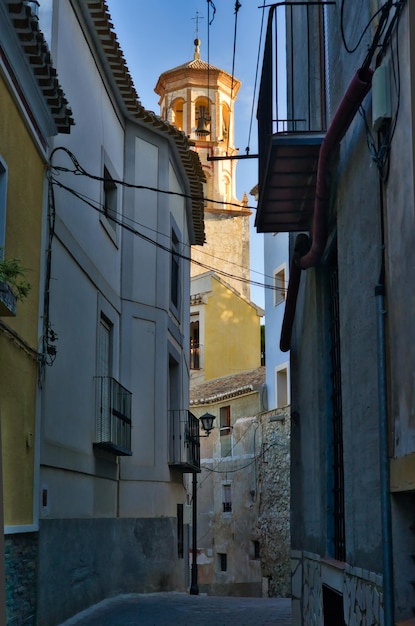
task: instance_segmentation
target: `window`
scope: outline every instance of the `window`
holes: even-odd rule
[[[97,335],[97,374],[95,378],[96,388],[96,433],[94,448],[104,449],[120,456],[131,455],[131,416],[132,394],[113,378],[112,374],[113,366],[112,362],[113,342],[113,324],[101,313]]]
[[[179,257],[179,241],[176,233],[172,229],[171,236],[171,271],[170,290],[170,294],[171,302],[177,310],[179,307],[179,272],[180,268]]]
[[[285,271],[285,267],[284,267],[274,272],[274,306],[277,306],[282,303],[286,301],[286,286]]]
[[[228,405],[220,408],[220,436],[221,456],[226,457],[231,456],[232,447],[231,444],[231,415],[230,406]]]
[[[226,484],[222,485],[223,508],[223,512],[226,513],[232,512],[232,497],[231,484]]]
[[[183,513],[184,509],[183,504],[177,504],[177,536],[178,556],[179,560],[184,558],[184,515]]]
[[[225,553],[218,553],[218,569],[223,572],[227,571],[227,554]]]
[[[220,408],[220,436],[230,435],[231,430],[231,420],[230,407],[229,405]]]
[[[199,321],[198,316],[192,315],[191,319],[190,328],[190,369],[200,369],[200,356],[199,333]]]
[[[183,130],[183,114],[184,100],[180,98],[176,100],[175,101],[172,106],[172,112],[173,114],[172,119],[173,117],[172,122],[178,129]]]
[[[108,169],[104,165],[104,170],[103,174],[104,180],[103,184],[104,194],[103,202],[104,208],[104,212],[105,216],[109,221],[111,226],[115,231],[116,225],[117,213],[117,206],[118,196],[117,187]]]
[[[0,156],[0,259],[3,258],[5,242],[6,228],[6,214],[7,192],[7,167],[5,163]]]
[[[254,540],[253,542],[252,540],[252,545],[253,559],[256,560],[260,559],[260,542],[256,540]]]
[[[107,377],[111,375],[112,363],[111,364],[112,342],[112,330],[113,326],[109,320],[105,316],[101,315],[98,331],[97,367],[97,376],[103,377]]]
[[[285,364],[275,369],[275,381],[276,403],[276,408],[281,408],[290,405],[289,382],[288,364]]]

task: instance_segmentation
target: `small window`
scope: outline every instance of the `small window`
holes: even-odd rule
[[[231,430],[231,421],[230,406],[220,407],[220,436],[230,435]]]
[[[201,368],[200,361],[200,356],[199,333],[199,321],[198,316],[193,315],[191,316],[190,331],[190,369],[197,370]]]
[[[227,571],[227,554],[225,553],[218,553],[218,569],[223,572]]]
[[[256,560],[260,559],[260,542],[255,540],[252,542],[253,546],[253,558]]]
[[[179,272],[180,268],[179,257],[179,241],[174,231],[172,229],[171,238],[171,291],[170,295],[172,304],[178,309],[179,301]]]
[[[184,558],[184,509],[183,504],[177,504],[177,536],[178,556],[179,560]]]
[[[290,404],[289,388],[289,384],[288,367],[282,367],[276,370],[276,377],[275,381],[276,389],[276,407],[281,408],[286,406]]]
[[[224,484],[226,485],[222,485],[223,491],[223,511],[224,513],[228,513],[232,512],[232,496],[231,485],[229,484]]]
[[[114,231],[116,227],[117,211],[117,205],[118,197],[117,186],[109,172],[107,168],[104,165],[104,180],[103,184],[104,188],[104,212],[105,216],[108,220]]]
[[[277,306],[282,303],[286,301],[286,289],[285,272],[285,268],[282,268],[274,273],[274,306]]]
[[[230,406],[220,407],[220,441],[221,457],[232,457],[232,448],[231,425],[231,415]]]

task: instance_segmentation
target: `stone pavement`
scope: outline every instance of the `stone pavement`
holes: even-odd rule
[[[59,626],[213,626],[272,626],[291,626],[291,600],[284,598],[247,598],[210,596],[204,595],[192,596],[185,593],[155,593],[151,594],[129,594],[106,600],[90,608],[65,622]]]

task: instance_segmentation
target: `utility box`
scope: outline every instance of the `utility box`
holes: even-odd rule
[[[384,123],[390,120],[392,116],[391,109],[390,69],[388,64],[385,64],[378,67],[374,73],[372,80],[372,125],[374,130],[378,131]]]

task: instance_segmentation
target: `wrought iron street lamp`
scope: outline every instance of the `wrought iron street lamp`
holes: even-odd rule
[[[199,595],[198,578],[197,553],[197,472],[193,471],[192,492],[192,554],[191,577],[190,595]],[[202,437],[208,437],[213,427],[215,416],[208,413],[206,413],[199,418],[205,433],[203,436],[198,433],[198,438],[197,445],[201,446],[199,440]]]

